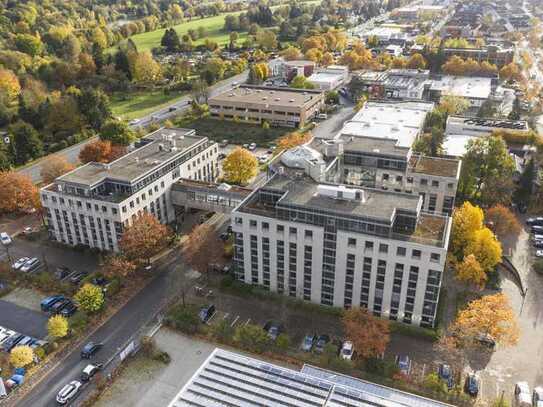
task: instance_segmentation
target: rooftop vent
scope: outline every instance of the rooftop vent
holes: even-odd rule
[[[294,99],[290,99],[289,102],[294,102],[295,100]]]
[[[267,100],[267,97],[262,97],[262,100]]]
[[[280,102],[280,98],[275,98],[274,100],[278,102],[279,100]]]

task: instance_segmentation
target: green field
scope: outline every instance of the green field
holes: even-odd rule
[[[122,119],[129,120],[142,117],[168,105],[183,97],[187,93],[173,92],[166,94],[160,90],[154,91],[142,91],[127,93],[118,93],[111,96],[111,106],[112,112],[115,117],[121,117]]]
[[[225,16],[229,14],[237,15],[241,12],[236,12],[232,13],[228,13],[217,16],[200,19],[195,19],[178,24],[173,26],[180,38],[187,33],[189,29],[197,30],[202,25],[206,30],[205,38],[199,39],[192,44],[197,45],[202,44],[206,38],[216,42],[220,45],[229,44],[229,33],[223,31]],[[130,37],[137,46],[138,51],[146,51],[159,46],[165,31],[165,28],[153,31],[134,35]],[[243,42],[247,35],[246,31],[245,33],[239,33],[238,43]],[[116,47],[111,47],[108,51],[113,51]]]

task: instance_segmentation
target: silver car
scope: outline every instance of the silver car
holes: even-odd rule
[[[31,272],[35,270],[40,267],[41,264],[38,258],[32,258],[26,262],[20,269],[20,271],[25,272],[23,273]]]

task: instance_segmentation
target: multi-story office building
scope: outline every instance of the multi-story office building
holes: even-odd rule
[[[294,127],[302,127],[317,114],[324,105],[324,92],[319,90],[309,90],[247,85],[241,85],[208,99],[211,117],[226,120],[238,120],[251,123],[261,123],[265,121],[272,125]]]
[[[276,292],[321,304],[342,307],[363,306],[379,316],[423,326],[433,326],[450,233],[450,220],[460,169],[460,160],[427,157],[411,153],[411,145],[421,132],[425,117],[432,104],[412,103],[370,103],[332,139],[314,139],[310,144],[287,151],[270,165],[270,180],[249,196],[231,215],[235,237],[234,265],[237,278],[249,284],[258,284]],[[396,126],[403,123],[405,128],[391,129],[392,123]]]
[[[197,136],[194,130],[162,128],[144,137],[131,152],[108,164],[90,162],[58,178],[53,183],[41,189],[41,200],[46,212],[46,218],[51,238],[69,245],[82,245],[109,251],[118,251],[118,243],[124,227],[128,226],[137,216],[145,212],[151,213],[163,223],[170,223],[176,218],[170,198],[171,185],[181,178],[210,181],[214,181],[218,173],[217,161],[218,153],[218,145],[204,137]]]
[[[415,100],[422,100],[424,95],[425,85],[428,82],[430,75],[428,70],[404,69],[392,69],[384,72],[370,71],[364,72],[356,75],[354,80],[360,83],[362,91],[367,92],[368,96],[373,99]]]

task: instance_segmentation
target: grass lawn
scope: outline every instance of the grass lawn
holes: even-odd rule
[[[288,128],[272,127],[268,129],[263,129],[260,125],[241,123],[237,123],[229,121],[209,118],[205,118],[192,121],[187,120],[176,122],[177,126],[196,129],[198,135],[209,137],[212,140],[217,141],[228,140],[229,143],[236,144],[249,144],[253,142],[262,147],[267,147],[275,142],[278,138],[287,133],[294,131],[294,129]]]
[[[141,117],[151,113],[156,110],[166,106],[187,95],[179,92],[171,92],[170,94],[166,94],[161,90],[156,90],[152,91],[142,91],[126,93],[117,93],[111,96],[111,108],[114,116],[129,120]]]

